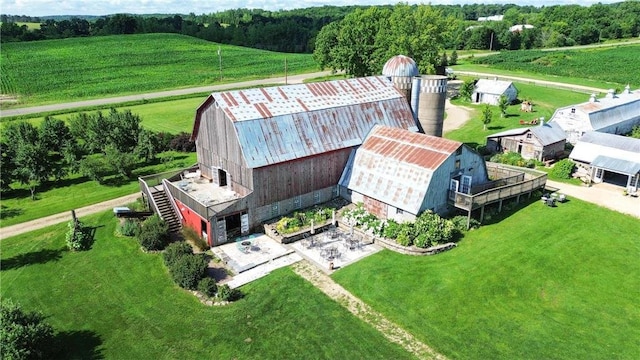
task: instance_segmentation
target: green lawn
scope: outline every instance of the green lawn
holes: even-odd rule
[[[483,124],[481,120],[481,114],[484,104],[477,105],[457,100],[452,101],[455,104],[465,106],[474,109],[472,117],[462,128],[450,131],[445,134],[446,138],[463,142],[471,146],[482,145],[486,144],[486,136],[514,128],[524,127],[518,123],[520,119],[528,121],[542,117],[549,120],[557,108],[583,102],[588,101],[588,95],[583,93],[551,88],[547,88],[534,85],[519,83],[516,82],[515,85],[519,92],[517,98],[523,100],[527,99],[533,102],[534,112],[530,113],[521,113],[519,104],[509,106],[506,117],[502,118],[499,110],[497,106],[491,106],[493,114],[491,123],[487,126],[487,130],[483,130]]]
[[[9,43],[3,43],[1,56],[2,76],[0,92],[19,96],[20,102],[17,106],[24,106],[147,92],[154,91],[241,81],[285,74],[285,57],[288,74],[294,74],[318,70],[311,54],[286,54],[228,45],[220,45],[222,62],[222,81],[220,81],[220,67],[217,53],[219,44],[177,34],[137,34]]]
[[[163,264],[160,254],[144,254],[134,239],[114,236],[116,220],[110,212],[81,219],[95,228],[95,243],[90,251],[75,253],[65,251],[64,243],[65,223],[19,236],[2,240],[1,296],[22,304],[26,310],[41,310],[65,342],[65,353],[60,358],[95,359],[339,359],[409,359],[413,357],[396,345],[388,342],[380,333],[354,316],[287,268],[275,271],[268,276],[241,288],[246,296],[235,304],[219,307],[205,307],[192,295],[173,284]]]
[[[195,153],[175,153],[164,162],[153,165],[145,166],[134,171],[135,178],[124,182],[115,178],[105,186],[78,175],[72,176],[68,179],[52,184],[50,188],[43,188],[37,189],[37,200],[31,200],[29,190],[25,188],[16,186],[16,190],[2,194],[2,205],[0,227],[8,226],[71,210],[134,193],[140,191],[137,177],[177,169],[181,169],[197,163]]]
[[[451,359],[635,359],[640,352],[640,308],[637,303],[640,292],[640,263],[639,220],[575,199],[555,208],[549,208],[536,201],[499,222],[486,225],[469,233],[455,250],[432,257],[412,257],[385,251],[336,272],[334,279],[372,306]]]

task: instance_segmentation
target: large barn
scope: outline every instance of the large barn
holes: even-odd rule
[[[550,121],[558,124],[565,132],[570,143],[575,144],[586,132],[593,131],[615,134],[626,134],[636,125],[640,125],[640,90],[631,91],[628,85],[623,92],[619,94],[615,94],[614,90],[609,90],[608,94],[603,98],[597,99],[595,95],[591,96],[588,102],[583,103],[560,108],[555,111]]]
[[[423,134],[409,132],[402,129],[383,126],[375,126],[362,145],[353,152],[340,181],[340,190],[343,196],[353,202],[362,202],[366,210],[382,219],[394,219],[400,221],[410,221],[424,211],[429,210],[441,213],[451,210],[447,194],[449,189],[467,194],[471,194],[471,186],[488,182],[486,165],[481,156],[460,142]]]
[[[418,130],[408,102],[386,77],[378,76],[344,80],[212,93],[197,110],[192,136],[197,145],[198,171],[186,174],[178,186],[165,185],[179,209],[182,223],[202,232],[212,245],[219,245],[238,235],[247,233],[266,220],[326,201],[338,196],[338,183],[353,148],[360,145],[375,124],[412,132]]]

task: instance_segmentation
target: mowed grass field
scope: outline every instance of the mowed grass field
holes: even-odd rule
[[[20,101],[19,106],[71,101],[101,97],[215,84],[220,82],[220,65],[217,53],[219,44],[177,34],[141,34],[38,41],[30,42],[8,43],[2,45],[1,63],[3,78],[0,91],[5,94],[17,95]],[[220,45],[222,62],[222,82],[232,82],[279,75],[285,73],[285,57],[287,64],[287,73],[292,74],[318,70],[311,54],[285,54],[228,45]]]
[[[388,251],[381,252],[336,272],[332,277],[353,293],[450,359],[636,359],[640,353],[640,308],[637,303],[640,292],[640,220],[574,199],[555,208],[550,208],[536,201],[503,219],[470,232],[454,250],[434,256],[412,257]]]
[[[411,355],[398,346],[387,341],[379,332],[356,317],[287,268],[275,271],[265,278],[243,287],[244,298],[230,305],[209,307],[202,304],[193,295],[174,284],[162,262],[161,254],[144,254],[135,239],[114,236],[117,219],[109,212],[81,219],[95,228],[95,243],[90,251],[74,253],[65,250],[64,239],[67,228],[65,223],[19,236],[2,240],[1,296],[22,304],[24,309],[43,311],[47,320],[59,333],[58,338],[65,342],[63,359],[354,359],[413,359]]]
[[[627,83],[634,89],[640,88],[640,64],[637,60],[640,49],[639,44],[610,47],[594,48],[574,50],[569,49],[553,51],[532,50],[512,51],[506,51],[489,56],[472,59],[462,59],[463,64],[453,68],[458,70],[477,71],[488,71],[506,75],[525,76],[534,75],[538,79],[561,82],[607,89],[612,88],[622,90]]]

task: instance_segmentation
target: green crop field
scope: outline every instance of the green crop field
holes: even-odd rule
[[[355,295],[446,356],[454,359],[636,359],[640,351],[640,308],[637,303],[640,292],[640,244],[638,237],[640,225],[639,219],[574,199],[551,209],[536,200],[514,213],[504,213],[499,222],[496,216],[486,225],[467,234],[455,250],[434,256],[415,257],[384,251],[338,271],[332,276]]]
[[[78,100],[101,97],[215,84],[220,83],[220,70],[217,52],[219,44],[175,34],[144,34],[134,35],[109,36],[12,43],[2,44],[2,79],[0,91],[5,94],[17,95],[20,100],[19,106]],[[285,54],[221,44],[222,72],[223,82],[233,82],[285,74],[285,57],[288,73],[292,74],[318,70],[311,54]]]
[[[640,87],[640,64],[637,60],[640,53],[640,45],[623,45],[616,47],[609,47],[573,50],[560,50],[551,52],[538,50],[508,51],[485,57],[476,58],[472,60],[473,64],[488,66],[492,69],[499,69],[521,74],[536,74],[569,78],[594,80],[607,83],[617,84],[620,91],[628,83],[634,88]],[[470,70],[474,67],[463,67],[459,69]],[[598,85],[588,84],[592,86]]]
[[[242,287],[245,298],[227,306],[204,306],[191,293],[176,287],[162,263],[162,254],[144,254],[135,239],[115,236],[116,220],[111,212],[82,218],[87,225],[95,227],[95,243],[90,251],[74,253],[67,251],[64,244],[67,225],[61,224],[18,236],[2,240],[1,297],[21,304],[25,309],[42,311],[47,320],[58,332],[57,339],[64,342],[64,359],[413,359],[411,355],[398,346],[387,341],[382,334],[356,317],[287,268],[276,270],[266,277]]]

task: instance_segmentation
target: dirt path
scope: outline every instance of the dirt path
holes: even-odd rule
[[[71,220],[71,212],[69,211],[64,212],[26,222],[6,227],[0,228],[0,239],[3,239],[52,225]],[[76,209],[76,215],[80,217],[104,211],[119,206],[124,206],[135,201],[141,196],[140,193],[136,193],[118,198]]]
[[[385,336],[389,340],[400,345],[406,350],[420,359],[447,359],[444,356],[436,352],[428,346],[418,340],[412,335],[387,319],[381,314],[375,311],[369,306],[335,282],[321,270],[307,261],[304,260],[292,265],[292,270],[307,280],[337,302],[348,309],[352,313],[364,321],[373,326]]]
[[[460,128],[470,119],[471,115],[472,109],[466,107],[454,105],[451,103],[449,98],[447,98],[445,104],[445,112],[447,116],[443,124],[443,134],[445,134],[449,131],[454,130]]]

